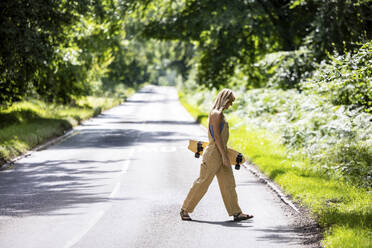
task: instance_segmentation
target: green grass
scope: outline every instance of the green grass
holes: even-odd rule
[[[201,111],[195,106],[188,104],[186,100],[186,96],[181,92],[179,91],[178,93],[179,99],[181,103],[190,114],[194,117],[197,122],[203,124],[201,125],[207,126],[208,124],[208,113],[204,113]]]
[[[372,247],[372,192],[366,190],[352,185],[342,180],[331,177],[318,170],[315,170],[316,166],[312,164],[308,158],[299,156],[296,157],[288,156],[287,148],[279,143],[279,138],[266,130],[262,130],[252,129],[239,122],[238,118],[231,115],[228,117],[231,128],[230,133],[229,145],[245,154],[264,173],[280,185],[287,194],[290,194],[294,201],[308,208],[312,211],[313,216],[325,230],[323,244],[326,247],[334,248],[345,247]],[[201,112],[196,106],[190,105],[187,97],[181,93],[179,95],[181,102],[194,118],[202,117],[200,122],[207,127],[207,121],[206,113]]]
[[[77,125],[82,121],[99,114],[103,111],[119,104],[123,101],[123,98],[115,97],[103,97],[90,96],[77,99],[74,105],[59,105],[32,99],[27,101],[17,102],[8,108],[0,110],[0,165],[24,153],[38,145],[42,144],[48,140],[61,135],[66,131]],[[134,93],[135,89],[127,89],[126,96]]]

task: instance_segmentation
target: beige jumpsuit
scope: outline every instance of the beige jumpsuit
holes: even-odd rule
[[[231,216],[242,212],[239,206],[235,188],[236,186],[232,168],[224,166],[222,162],[222,157],[208,128],[209,145],[204,149],[199,178],[194,182],[183,204],[182,209],[190,213],[194,210],[195,207],[207,191],[215,175],[217,176],[218,183],[227,212]],[[221,135],[222,143],[226,150],[229,136],[229,126],[223,117],[224,125]]]

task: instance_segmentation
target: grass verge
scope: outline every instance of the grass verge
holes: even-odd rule
[[[310,163],[309,159],[300,156],[294,157],[289,157],[286,147],[279,143],[279,138],[272,134],[266,130],[254,130],[239,122],[237,118],[231,115],[229,121],[231,127],[230,132],[229,146],[230,146],[240,151],[244,154],[268,176],[281,186],[284,191],[291,196],[294,201],[308,208],[312,211],[313,216],[325,230],[323,244],[324,247],[336,248],[350,247],[367,248],[372,247],[372,192],[362,188],[359,188],[344,181],[330,177],[319,171],[314,170],[315,166]],[[207,113],[203,113],[197,106],[190,104],[183,92],[179,92],[180,103],[186,108],[195,119],[199,119],[202,125],[208,126]]]
[[[103,111],[119,104],[123,101],[123,97],[104,97],[88,96],[77,99],[75,105],[59,105],[45,102],[33,99],[27,101],[17,102],[8,108],[0,110],[0,165],[1,165],[37,146],[53,138],[61,135],[66,131],[79,124],[84,120],[97,115]],[[136,91],[133,89],[126,89],[125,96],[127,97]]]

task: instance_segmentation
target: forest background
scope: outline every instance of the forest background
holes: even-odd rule
[[[61,1],[43,0],[13,0],[0,2],[0,105],[0,159],[3,163],[78,124],[83,120],[119,103],[143,84],[177,85],[181,102],[204,124],[211,103],[219,90],[225,87],[232,88],[238,98],[229,114],[237,139],[231,140],[231,145],[245,152],[258,167],[279,184],[299,203],[311,209],[324,231],[323,245],[329,247],[370,247],[372,243],[372,115],[372,1],[368,0],[285,0],[281,1],[265,0],[178,0],[67,0]]]

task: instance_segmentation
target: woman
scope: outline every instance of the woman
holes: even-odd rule
[[[216,174],[220,189],[225,206],[229,216],[233,216],[235,221],[245,220],[254,217],[251,215],[243,214],[239,206],[235,188],[236,186],[231,164],[230,164],[227,152],[227,144],[229,136],[229,128],[224,116],[223,111],[229,108],[235,99],[233,92],[229,89],[224,89],[218,94],[214,105],[209,114],[209,132],[208,130],[209,145],[204,149],[199,178],[195,181],[186,198],[181,209],[180,215],[182,220],[191,220],[189,213],[192,213],[195,207],[207,191],[209,186]]]

